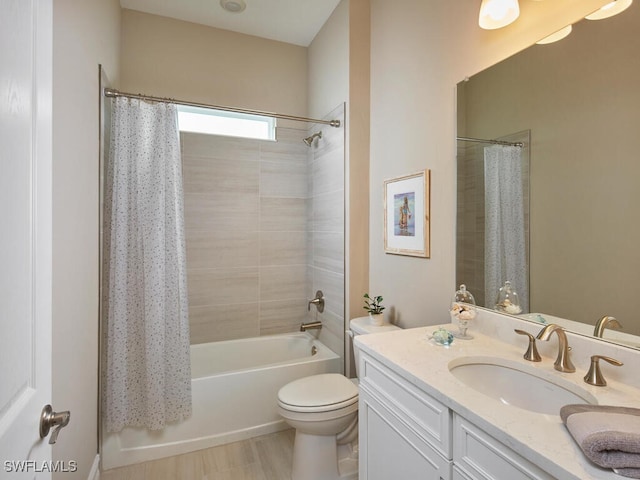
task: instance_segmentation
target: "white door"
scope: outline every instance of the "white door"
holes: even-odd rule
[[[51,198],[51,124],[52,0],[0,0],[0,478],[50,478],[51,448],[46,439],[40,439],[39,426],[41,411],[51,400]]]

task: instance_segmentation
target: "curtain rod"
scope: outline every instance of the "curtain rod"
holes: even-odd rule
[[[511,142],[496,140],[489,140],[481,139],[466,137],[456,137],[456,140],[483,143],[487,143],[499,145],[514,146],[523,148],[524,144],[521,142]]]
[[[133,98],[155,102],[171,103],[186,106],[214,109],[224,111],[271,117],[276,118],[297,121],[329,125],[333,127],[340,127],[341,123],[340,120],[321,120],[297,116],[248,109],[215,105],[206,104],[194,102],[183,101],[170,98],[157,97],[139,94],[124,93],[114,89],[108,88],[104,88],[104,95],[107,97],[122,97]]]

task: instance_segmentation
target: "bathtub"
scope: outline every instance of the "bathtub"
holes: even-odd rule
[[[198,450],[274,432],[288,428],[277,412],[277,392],[285,384],[298,378],[321,373],[338,373],[342,371],[342,359],[308,333],[293,333],[194,345],[191,348],[193,413],[189,419],[170,425],[159,431],[136,428],[126,428],[116,434],[104,432],[101,453],[102,468],[107,469]]]

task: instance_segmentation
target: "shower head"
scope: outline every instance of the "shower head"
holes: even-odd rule
[[[308,146],[311,147],[315,138],[322,138],[322,131],[320,131],[304,139],[303,138],[303,142]]]

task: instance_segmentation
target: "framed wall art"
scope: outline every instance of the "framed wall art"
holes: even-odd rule
[[[430,170],[426,169],[416,173],[391,179],[384,181],[384,247],[385,253],[430,258]]]

